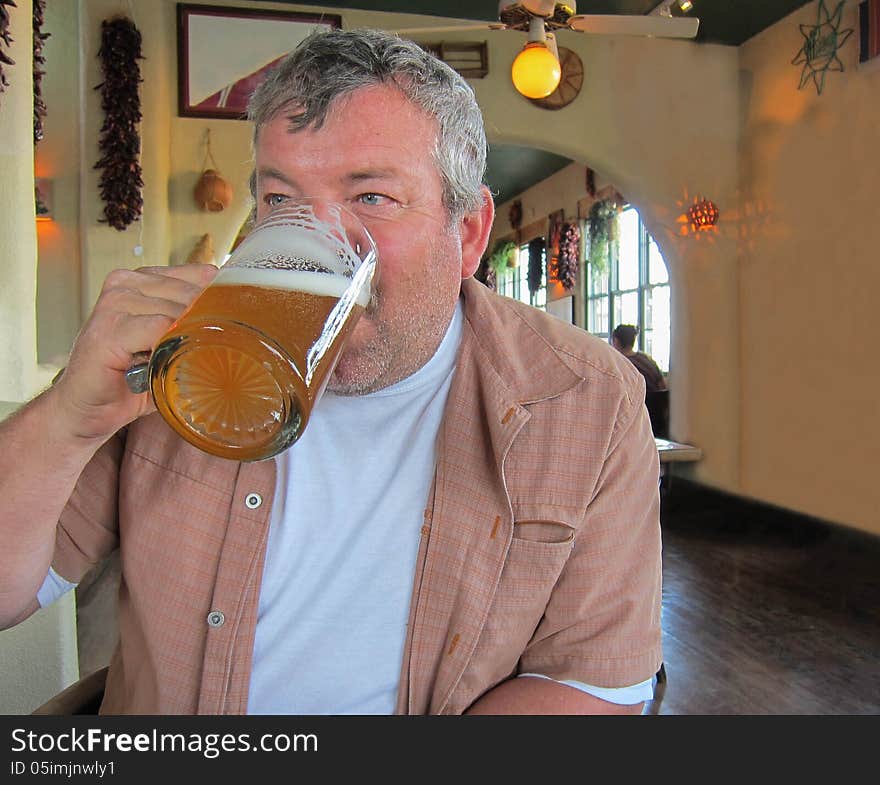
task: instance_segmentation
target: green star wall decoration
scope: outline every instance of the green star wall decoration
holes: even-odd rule
[[[817,94],[821,94],[824,87],[826,72],[831,71],[844,71],[843,62],[837,56],[838,51],[852,34],[853,29],[840,30],[842,12],[845,1],[841,0],[833,13],[829,13],[825,5],[825,0],[820,0],[816,25],[800,25],[800,30],[805,39],[804,44],[791,62],[796,65],[803,64],[798,90],[802,88],[811,78],[817,90]]]

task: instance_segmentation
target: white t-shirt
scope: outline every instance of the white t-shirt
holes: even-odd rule
[[[436,441],[454,369],[462,322],[460,306],[436,354],[413,375],[385,389],[363,396],[338,396],[328,392],[320,399],[300,440],[278,458],[278,476],[261,591],[248,706],[249,713],[344,714],[389,714],[394,712],[421,526],[434,469]]]

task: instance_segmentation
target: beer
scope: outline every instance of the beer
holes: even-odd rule
[[[264,266],[222,268],[215,279],[172,326],[154,352],[150,365],[150,379],[154,399],[161,414],[180,435],[204,451],[223,457],[247,461],[270,457],[294,443],[304,429],[314,404],[328,382],[346,340],[369,300],[373,263],[367,265],[352,278],[328,270],[325,264],[298,259],[294,270]]]

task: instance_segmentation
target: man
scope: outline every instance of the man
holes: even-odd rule
[[[149,348],[213,275],[211,268],[192,266],[111,273],[59,382],[4,425],[3,539],[0,621],[13,624],[70,587],[118,545],[121,550],[120,641],[110,664],[103,713],[639,713],[661,661],[658,459],[644,410],[642,378],[606,345],[536,310],[496,296],[471,278],[486,247],[494,212],[483,178],[486,143],[479,110],[466,81],[415,45],[376,31],[333,31],[308,38],[255,93],[249,111],[255,126],[254,193],[258,217],[295,196],[326,196],[355,210],[377,241],[380,263],[376,301],[362,317],[301,440],[275,460],[246,464],[217,459],[181,442],[152,410],[148,397],[129,395],[122,376],[135,353]]]
[[[634,350],[635,341],[638,334],[638,327],[628,324],[620,324],[612,332],[612,345],[627,358],[644,377],[646,386],[646,392],[651,393],[667,389],[666,381],[661,370],[650,355]]]

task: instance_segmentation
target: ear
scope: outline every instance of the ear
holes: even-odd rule
[[[494,219],[494,202],[490,192],[486,186],[482,186],[483,203],[480,208],[465,215],[461,220],[459,225],[462,251],[462,264],[461,275],[462,279],[471,277],[476,271],[487,246]]]

